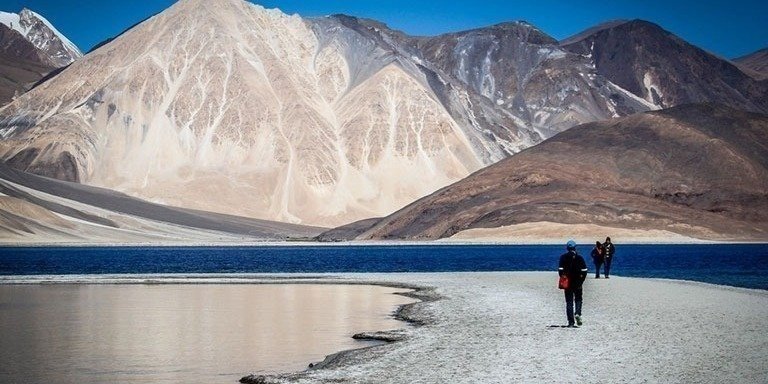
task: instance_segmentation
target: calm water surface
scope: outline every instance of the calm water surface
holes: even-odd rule
[[[313,246],[291,247],[242,247],[160,248],[156,247],[70,248],[0,248],[0,275],[200,273],[312,273],[335,272],[442,272],[465,271],[537,271],[556,270],[559,255],[564,252],[563,246],[491,246],[420,245],[416,246]],[[688,245],[625,245],[618,243],[612,273],[616,275],[690,280],[749,288],[768,289],[768,244]],[[593,244],[579,246],[579,251],[586,256],[590,269],[593,268],[588,256]]]
[[[362,347],[371,343],[352,340],[351,335],[364,331],[402,328],[406,324],[392,319],[391,314],[397,306],[414,301],[393,293],[395,289],[371,286],[313,285],[60,285],[50,286],[0,285],[0,383],[236,383],[241,377],[253,372],[283,372],[303,370],[309,362],[316,362],[337,351]]]

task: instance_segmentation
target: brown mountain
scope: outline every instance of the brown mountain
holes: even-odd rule
[[[529,223],[585,224],[637,230],[662,230],[691,237],[707,239],[768,239],[768,116],[710,104],[680,106],[662,111],[648,112],[603,122],[588,123],[571,129],[529,149],[482,170],[461,181],[430,195],[379,221],[357,238],[366,239],[435,239],[449,237],[467,229],[494,228]]]
[[[633,20],[623,23],[617,22],[606,24],[601,28],[592,29],[593,33],[583,33],[560,42],[564,48],[571,52],[581,54],[592,59],[598,73],[624,89],[646,100],[664,108],[691,103],[717,103],[751,111],[768,113],[768,84],[756,80],[743,72],[734,64],[690,44],[655,24],[641,20]]]
[[[736,63],[747,73],[760,80],[764,80],[768,79],[768,48],[764,48],[753,53],[733,60]]]

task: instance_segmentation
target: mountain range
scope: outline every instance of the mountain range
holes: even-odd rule
[[[668,111],[736,116],[728,125],[762,121],[757,117],[768,112],[768,83],[760,77],[766,57],[757,54],[731,62],[693,46],[655,24],[640,20],[612,21],[559,42],[534,26],[521,21],[430,37],[412,37],[373,20],[341,15],[304,19],[239,0],[181,0],[165,11],[138,24],[79,58],[79,51],[40,17],[36,28],[49,27],[47,51],[34,44],[28,29],[5,28],[17,54],[35,74],[57,66],[67,65],[0,110],[0,159],[7,167],[59,181],[77,191],[80,184],[162,206],[271,223],[302,224],[289,235],[317,233],[319,227],[336,227],[363,220],[361,238],[441,238],[469,229],[511,225],[532,220],[576,221],[575,216],[544,214],[483,221],[474,216],[469,223],[450,216],[427,215],[456,227],[451,230],[429,230],[408,224],[396,228],[384,222],[406,222],[402,207],[466,178],[510,164],[577,132],[593,132],[583,124],[616,127],[665,117]],[[648,227],[685,222],[693,212],[683,210],[658,222],[638,216],[636,221],[601,221],[587,215],[578,217],[608,225]],[[700,237],[730,228],[735,236],[761,235],[763,229],[749,229],[734,222],[734,226],[689,232]],[[613,159],[640,166],[649,159],[631,151]],[[662,181],[642,172],[626,183],[644,186]],[[590,172],[590,162],[571,170],[577,175]],[[627,140],[645,140],[626,128]],[[62,62],[44,62],[41,51]],[[398,211],[399,219],[376,220]],[[112,213],[123,215],[117,206],[107,204]],[[560,166],[542,157],[541,165]],[[758,172],[756,182],[763,182],[765,175]],[[570,144],[584,150],[584,142]],[[756,197],[754,190],[741,196]]]

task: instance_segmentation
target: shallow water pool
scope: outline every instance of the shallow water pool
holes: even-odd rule
[[[0,285],[0,383],[41,382],[72,383],[234,383],[247,374],[298,371],[334,352],[367,346],[372,343],[350,339],[352,335],[359,332],[402,328],[407,325],[390,316],[398,306],[414,300],[393,293],[401,290],[376,286],[304,284],[265,285]]]

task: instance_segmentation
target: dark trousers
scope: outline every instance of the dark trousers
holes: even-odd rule
[[[595,264],[596,268],[595,269],[596,273],[595,277],[598,278],[600,277],[600,271],[603,264],[603,262],[601,261],[597,262],[596,260]]]
[[[574,298],[575,300],[575,315],[581,316],[582,308],[582,303],[583,289],[580,287],[576,289],[565,289],[566,312],[569,325],[575,324],[574,311]]]
[[[605,275],[606,279],[610,274],[610,270],[612,261],[612,257],[605,259]]]

